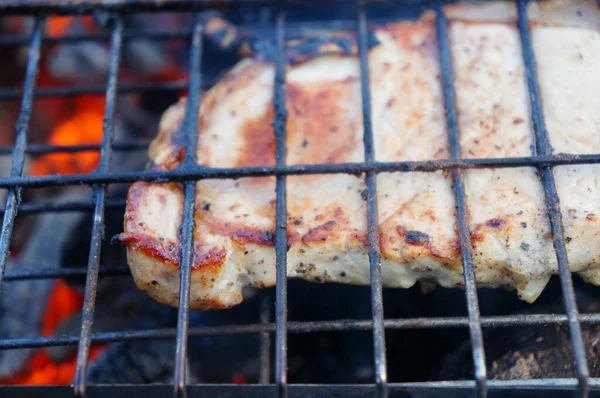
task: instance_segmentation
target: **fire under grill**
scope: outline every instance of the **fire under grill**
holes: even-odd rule
[[[285,40],[289,35],[288,25],[301,27],[301,21],[287,21],[294,9],[306,9],[308,4],[249,1],[154,1],[150,0],[30,1],[5,1],[0,4],[0,13],[33,18],[31,36],[7,35],[0,37],[0,47],[28,46],[23,88],[0,88],[0,101],[21,100],[14,145],[0,147],[0,156],[13,156],[9,175],[0,179],[0,189],[7,190],[0,241],[0,282],[5,286],[26,281],[57,279],[85,279],[79,334],[5,338],[0,340],[1,351],[71,346],[77,348],[73,385],[55,386],[0,386],[1,397],[66,396],[121,397],[140,396],[308,396],[312,397],[363,396],[526,396],[547,392],[553,396],[589,396],[600,386],[600,380],[590,376],[582,327],[600,324],[600,315],[592,313],[579,314],[575,288],[569,268],[557,191],[552,170],[557,165],[600,163],[600,155],[554,155],[544,123],[525,1],[517,1],[518,19],[535,141],[535,156],[513,158],[461,159],[451,56],[443,2],[396,2],[395,9],[433,8],[436,12],[441,75],[451,156],[449,160],[381,162],[375,160],[367,60],[369,12],[371,4],[333,3],[344,10],[344,19],[321,22],[337,29],[343,25],[357,32],[363,107],[365,163],[286,166]],[[482,315],[475,282],[463,172],[475,168],[513,168],[528,166],[538,169],[543,186],[560,275],[559,282],[565,312],[511,313],[504,315]],[[370,319],[288,320],[286,181],[286,176],[343,173],[365,176],[370,270]],[[269,8],[274,24],[270,27],[275,43],[274,125],[276,138],[276,166],[219,169],[197,166],[195,159],[198,131],[197,113],[203,89],[209,85],[202,71],[211,65],[203,65],[203,30],[201,13],[209,9],[235,10],[237,6],[250,10]],[[381,277],[376,195],[376,175],[381,172],[429,171],[446,170],[452,175],[462,262],[464,269],[465,292],[454,293],[466,298],[466,316],[416,316],[385,318]],[[202,179],[233,179],[260,176],[276,176],[276,232],[275,237],[277,284],[271,293],[262,295],[253,321],[244,323],[234,318],[234,323],[190,325],[189,301],[192,258],[195,181]],[[124,199],[109,196],[109,186],[137,181],[173,181],[183,183],[185,195],[181,266],[180,302],[176,315],[176,328],[133,328],[117,331],[94,331],[99,280],[129,274],[128,267],[100,265],[108,212],[124,208]],[[188,150],[181,166],[172,171],[111,171],[112,155],[147,149],[148,141],[115,141],[115,116],[119,94],[158,92],[188,92],[184,124]],[[575,377],[489,379],[483,331],[519,327],[552,327],[561,325],[568,331]],[[16,215],[85,212],[93,214],[86,266],[45,269],[7,269]],[[413,330],[449,333],[458,329],[468,331],[471,378],[394,381],[389,375],[392,361],[385,338],[394,330]],[[287,382],[290,366],[288,336],[355,332],[370,333],[367,381],[338,383],[315,381]],[[105,96],[100,144],[63,145],[28,144],[34,99],[83,95]],[[89,383],[87,375],[93,343],[173,341],[171,383],[143,384]],[[220,337],[254,336],[257,379],[253,385],[244,379],[226,384],[190,383],[188,358],[196,353],[188,348],[190,339]],[[36,87],[43,46],[98,41],[109,41],[106,86]],[[124,44],[140,38],[156,40],[189,39],[187,78],[148,83],[119,83]],[[88,152],[98,153],[98,166],[90,173],[30,176],[23,173],[27,156]],[[106,34],[44,37],[47,20],[57,15],[93,15],[105,28]],[[168,12],[186,14],[192,22],[191,27],[161,32],[126,30],[124,19],[141,12],[157,13]],[[83,186],[91,187],[94,201],[76,200],[43,203],[21,202],[23,190]],[[313,13],[323,4],[310,4]],[[351,351],[355,348],[348,344],[343,349]]]

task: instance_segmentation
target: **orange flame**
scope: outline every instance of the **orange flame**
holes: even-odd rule
[[[99,144],[102,138],[102,129],[104,106],[104,101],[103,97],[83,96],[76,99],[74,112],[72,117],[58,124],[51,134],[48,143],[54,145],[68,145]],[[89,173],[97,167],[99,156],[99,151],[89,151],[74,153],[55,153],[43,155],[35,159],[30,166],[30,175],[67,174],[82,174]]]
[[[50,36],[63,36],[67,33],[69,26],[73,20],[73,16],[56,16],[58,17],[51,18],[48,23],[47,32]]]
[[[75,372],[76,355],[61,363],[55,363],[49,356],[46,351],[40,350],[31,358],[25,370],[16,375],[5,380],[0,380],[0,384],[9,385],[34,385],[71,384]],[[83,296],[77,291],[68,286],[65,282],[58,280],[54,284],[43,320],[41,336],[51,336],[59,324],[61,320],[68,318],[78,311],[82,306],[83,300]],[[93,346],[90,353],[90,360],[95,359],[105,347],[105,344],[100,346]]]
[[[81,16],[77,17],[69,16],[55,16],[49,19],[47,26],[47,34],[52,37],[58,37],[66,35],[72,22],[76,19],[83,22],[87,31],[92,32],[96,31],[96,24],[95,24],[92,16],[86,15],[88,16]]]
[[[102,129],[105,101],[102,96],[82,95],[72,98],[48,99],[39,99],[37,104],[43,104],[41,109],[49,115],[51,133],[46,142],[51,145],[69,146],[90,144],[95,145],[101,142],[103,133]],[[21,385],[71,384],[75,371],[76,355],[61,363],[55,363],[44,350],[39,350],[29,361],[24,370],[8,379],[0,380],[0,384]],[[29,174],[34,176],[54,174],[87,174],[97,167],[99,159],[99,150],[70,153],[55,153],[45,154],[34,158],[29,167]],[[52,336],[61,321],[73,315],[82,308],[83,296],[62,281],[57,280],[51,292],[44,315],[41,336]],[[75,18],[83,18],[89,34],[96,29],[91,16],[77,17],[50,17],[47,29],[49,36],[58,37],[65,35]],[[186,78],[188,74],[174,62],[152,76],[144,76],[148,82],[172,81]],[[38,86],[43,87],[58,87],[63,85],[54,79],[45,68],[41,68],[38,78]],[[106,344],[91,346],[90,361],[94,359],[106,348]],[[125,69],[123,81],[136,81],[140,78],[137,73],[128,73]],[[243,382],[243,376],[237,376],[237,382]]]

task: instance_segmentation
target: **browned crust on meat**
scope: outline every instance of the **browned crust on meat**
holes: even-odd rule
[[[157,240],[151,236],[138,233],[122,233],[112,238],[111,242],[121,244],[142,252],[151,257],[159,259],[169,266],[179,267],[180,249],[177,243],[175,242],[163,240],[164,241]]]
[[[275,142],[273,128],[272,124],[274,116],[274,110],[271,106],[268,111],[262,115],[252,120],[248,120],[241,128],[241,137],[242,147],[239,151],[240,155],[237,160],[236,167],[269,166],[275,165]]]
[[[179,271],[177,267],[162,267],[153,275],[146,274],[153,269],[147,267],[156,267],[157,258],[137,249],[128,246],[128,252],[130,260],[135,262],[137,266],[131,269],[136,285],[141,290],[147,293],[160,303],[173,306],[176,306],[178,302],[178,290],[173,288],[178,285]],[[204,311],[225,309],[230,308],[232,304],[228,303],[216,296],[208,296],[193,300],[189,304],[191,309]],[[201,276],[201,283],[205,285],[210,282],[208,274]],[[194,280],[198,274],[194,273],[192,279]]]
[[[332,164],[345,162],[359,143],[349,138],[354,135],[355,122],[344,117],[338,106],[338,102],[344,102],[352,93],[352,85],[356,83],[357,78],[351,77],[342,81],[323,84],[288,84],[286,104],[289,114],[287,125],[289,147],[298,149],[299,162],[307,164]],[[275,143],[273,126],[274,110],[271,105],[267,112],[252,120],[247,121],[241,128],[241,140],[242,146],[235,167],[270,166],[275,165]]]
[[[241,245],[252,244],[268,247],[274,247],[274,231],[270,229],[258,228],[246,225],[242,222],[228,222],[212,216],[210,203],[201,200],[197,205],[195,220],[197,225],[202,224],[211,233],[231,238],[236,243]],[[202,237],[202,230],[196,227],[195,234],[195,241],[201,241]],[[275,212],[273,203],[272,209],[267,210],[267,216],[274,216]],[[255,178],[253,183],[259,183],[265,178]],[[250,183],[249,178],[244,181]]]
[[[326,84],[288,84],[287,95],[287,106],[289,114],[287,127],[287,131],[291,133],[288,140],[290,148],[297,148],[298,152],[293,160],[306,164],[334,164],[348,161],[351,155],[361,143],[354,138],[354,132],[357,123],[356,119],[350,121],[339,108],[339,103],[346,103],[352,95],[352,87],[358,80],[353,77],[349,77],[341,81],[333,81]]]
[[[128,197],[125,214],[124,232],[114,237],[111,242],[122,244],[132,249],[140,251],[148,256],[159,259],[169,266],[178,268],[181,254],[181,248],[178,241],[161,237],[155,237],[148,233],[144,233],[146,227],[143,222],[136,222],[135,214],[138,210],[141,204],[139,202],[145,191],[151,184],[146,182],[137,182],[131,186]],[[225,249],[220,249],[213,247],[205,252],[201,243],[196,243],[194,253],[193,271],[211,271],[215,272],[224,262],[226,255]],[[165,184],[166,186],[182,195],[182,188],[180,184],[172,183]],[[159,201],[166,202],[165,198],[159,196]]]
[[[309,230],[306,234],[302,236],[301,240],[304,245],[309,246],[320,242],[325,241],[330,238],[335,238],[338,236],[335,232],[336,228],[338,225],[337,221],[332,220],[318,226]]]
[[[418,231],[413,230],[409,231],[404,226],[398,225],[396,228],[398,235],[403,239],[405,244],[422,249],[433,257],[449,261],[455,261],[460,255],[460,246],[457,239],[450,239],[447,244],[443,249],[435,246],[431,240],[428,234]]]
[[[339,108],[339,103],[346,101],[352,94],[358,79],[353,77],[338,81],[330,81],[326,83],[288,84],[286,103],[289,116],[287,120],[288,147],[293,148],[288,155],[288,164],[325,164],[349,162],[357,148],[363,142],[354,138],[355,128],[363,121],[350,118]],[[265,247],[274,247],[274,227],[257,228],[241,222],[224,221],[212,216],[205,203],[197,203],[193,270],[204,285],[210,286],[211,276],[219,274],[229,260],[229,249],[208,242],[203,233],[229,238],[235,250],[239,246],[254,245]],[[404,225],[393,225],[384,233],[380,232],[382,257],[390,259],[397,258],[396,250],[401,251],[407,261],[420,257],[438,258],[445,267],[455,270],[461,267],[459,242],[453,238],[441,238],[436,241],[425,232],[407,229]],[[160,239],[144,232],[143,226],[135,223],[132,216],[137,210],[139,198],[151,183],[134,183],[128,195],[125,222],[125,232],[115,237],[115,241],[128,246],[129,252],[136,252],[146,259],[155,259],[177,271],[181,251],[179,242],[171,239]],[[289,245],[311,247],[341,240],[358,242],[367,247],[367,234],[352,229],[342,210],[334,207],[324,209],[315,220],[288,219],[288,239]],[[273,124],[274,110],[271,106],[253,119],[245,121],[241,128],[238,155],[234,154],[236,167],[271,166],[275,164],[275,144]],[[168,170],[176,168],[184,157],[186,145],[180,130],[185,107],[185,98],[165,113],[168,123],[161,121],[161,128],[149,151],[151,169]],[[267,63],[254,61],[243,69],[231,72],[204,96],[199,117],[200,130],[204,130],[214,121],[209,118],[220,103],[228,102],[237,89],[258,78]],[[415,44],[414,33],[420,29],[429,29],[434,22],[428,13],[418,22],[404,22],[377,29],[389,33],[398,46],[408,48],[412,51],[429,51],[436,46],[435,34]],[[487,237],[487,231],[493,231],[496,236],[508,235],[515,224],[509,215],[476,225],[470,237],[474,248]],[[191,308],[206,309],[225,308],[231,306],[211,296],[193,304]],[[481,21],[451,17],[448,23],[515,25],[514,19],[498,21]],[[251,178],[244,182],[264,186],[266,190],[274,182],[266,178]],[[274,203],[259,210],[274,219]],[[437,216],[432,212],[423,216],[434,223]],[[417,123],[423,115],[417,114],[406,123]],[[181,184],[166,184],[181,194]],[[211,148],[206,146],[198,150],[210,153]],[[438,156],[444,158],[445,150],[441,149]],[[217,167],[205,160],[206,167]],[[172,300],[164,299],[166,303],[173,304]],[[204,160],[210,156],[199,156]],[[163,204],[167,200],[158,198]]]
[[[208,226],[211,232],[220,235],[229,237],[239,244],[255,244],[267,247],[274,247],[274,235],[273,231],[266,229],[253,228],[242,224],[235,224],[226,222],[222,223],[211,222]]]
[[[220,268],[225,260],[227,253],[225,249],[216,247],[211,247],[209,251],[204,251],[203,245],[196,243],[194,246],[194,262],[193,271],[199,271],[197,270],[207,271],[214,274],[218,273],[220,270]]]
[[[179,102],[170,107],[168,111],[163,115],[157,137],[151,142],[148,154],[150,161],[147,169],[158,170],[170,170],[176,168],[181,162],[185,154],[185,142],[184,137],[180,129],[183,121],[186,99],[182,98]],[[154,161],[161,156],[161,161]]]
[[[380,235],[381,243],[381,253],[384,258],[394,258],[393,251],[399,245],[403,245],[405,254],[409,257],[423,256],[437,258],[443,261],[443,265],[447,267],[457,269],[462,267],[460,260],[461,253],[460,244],[458,239],[446,239],[435,244],[428,234],[417,230],[409,230],[405,227],[401,225],[396,225],[396,231],[401,240],[399,241],[393,236],[389,236],[383,233]],[[511,228],[515,228],[515,215],[510,214],[499,218],[492,218],[483,223],[476,224],[473,230],[470,234],[470,243],[473,249],[476,249],[478,244],[489,237],[491,232],[501,236],[509,236]],[[518,227],[523,228],[528,227],[519,222]],[[383,240],[387,238],[387,242]]]

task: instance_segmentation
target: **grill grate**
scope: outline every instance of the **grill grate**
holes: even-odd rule
[[[452,169],[452,177],[457,213],[457,227],[460,246],[461,260],[463,265],[469,324],[469,329],[471,341],[477,391],[479,397],[486,396],[486,368],[478,300],[473,262],[473,258],[468,221],[468,214],[463,176],[462,172],[457,169]],[[451,159],[461,159],[455,102],[454,82],[450,48],[447,29],[447,23],[443,9],[442,4],[438,3],[436,9],[436,17],[438,36],[444,103],[451,155]]]
[[[90,353],[91,335],[94,318],[100,260],[101,247],[104,233],[105,217],[105,205],[107,194],[107,185],[95,185],[93,189],[94,210],[93,217],[94,221],[91,234],[91,242],[86,277],[80,339],[77,354],[77,358],[74,381],[74,392],[76,396],[85,396],[85,376]],[[103,121],[103,134],[100,149],[99,167],[93,172],[99,174],[107,174],[110,170],[110,163],[112,152],[112,144],[114,133],[114,122],[116,105],[116,93],[121,53],[123,28],[123,23],[120,17],[116,16],[112,22],[114,26],[112,30],[108,71],[108,78],[106,90],[106,103]]]
[[[277,287],[275,309],[276,322],[275,341],[275,361],[276,371],[275,380],[278,395],[282,397],[288,397],[287,378],[287,332],[288,326],[287,313],[287,205],[285,175],[276,176],[276,208],[275,231],[276,269],[276,283]],[[273,123],[275,135],[276,151],[275,158],[277,167],[284,167],[286,162],[286,129],[287,113],[285,99],[285,48],[284,37],[285,15],[281,9],[278,14],[276,28],[276,44],[277,48],[273,103],[275,110]]]
[[[587,395],[589,373],[581,329],[578,317],[578,313],[571,273],[570,272],[564,238],[564,233],[558,195],[553,174],[551,167],[543,166],[539,168],[541,176],[550,220],[551,229],[559,270],[564,303],[566,309],[570,334],[575,355],[576,369],[578,381],[578,395],[583,396]],[[544,154],[552,153],[552,151],[541,108],[534,60],[530,36],[527,28],[528,24],[525,2],[519,1],[518,5],[518,23],[522,44],[532,111],[532,120],[535,137],[537,153]]]
[[[382,397],[402,391],[427,393],[473,391],[483,398],[488,391],[534,389],[576,390],[578,396],[587,396],[589,388],[600,387],[600,380],[589,377],[580,323],[600,323],[600,314],[578,314],[572,279],[568,266],[561,215],[552,169],[556,165],[600,163],[600,155],[552,155],[540,103],[526,9],[527,1],[517,1],[519,15],[518,24],[522,42],[537,150],[535,156],[491,159],[461,159],[456,116],[452,66],[446,22],[441,2],[435,3],[444,100],[452,159],[436,161],[375,162],[367,58],[367,18],[363,5],[357,7],[358,38],[363,107],[365,163],[286,166],[285,45],[285,9],[278,10],[276,29],[277,56],[274,93],[276,149],[276,165],[271,167],[211,169],[197,165],[195,159],[198,131],[197,111],[200,103],[201,81],[202,27],[197,17],[191,30],[158,33],[124,32],[122,14],[142,10],[173,10],[197,11],[213,4],[204,2],[134,0],[91,1],[83,5],[42,0],[23,2],[9,0],[0,6],[0,10],[36,16],[32,37],[0,37],[0,45],[20,45],[29,43],[29,56],[23,90],[0,89],[0,100],[23,99],[16,129],[16,146],[0,148],[0,156],[13,155],[10,177],[0,178],[0,188],[8,188],[0,241],[0,283],[31,279],[86,277],[81,336],[57,336],[0,340],[0,350],[68,345],[78,345],[76,373],[73,389],[76,396],[129,396],[133,395],[166,396],[172,387],[176,396],[184,398],[187,394],[265,396],[277,391],[278,396],[376,395]],[[480,317],[470,241],[463,175],[465,168],[536,166],[542,178],[559,268],[566,315],[542,314]],[[260,324],[189,328],[189,302],[192,253],[195,180],[239,177],[276,176],[276,258],[277,276],[275,323],[271,321],[269,302],[265,299],[261,305]],[[322,173],[366,174],[368,232],[371,281],[372,321],[340,321],[292,322],[287,320],[287,282],[285,266],[287,254],[286,176]],[[457,207],[458,227],[466,289],[467,317],[384,319],[383,308],[376,195],[376,175],[380,172],[432,171],[451,170]],[[127,267],[107,267],[99,265],[105,209],[124,206],[123,201],[107,199],[107,184],[141,181],[183,181],[185,192],[178,329],[142,330],[92,333],[98,276],[128,273]],[[117,94],[153,90],[185,90],[189,92],[184,124],[189,149],[182,166],[170,171],[109,172],[111,152],[147,149],[148,143],[113,143],[115,105]],[[565,324],[569,326],[576,362],[577,379],[512,380],[508,381],[487,380],[481,327],[503,327],[541,324]],[[93,212],[94,219],[88,265],[71,269],[4,272],[17,210],[26,213],[74,211]],[[374,343],[375,379],[373,385],[287,385],[287,334],[371,329]],[[387,379],[385,329],[456,328],[469,328],[476,380],[403,383],[389,383]],[[86,386],[85,376],[91,343],[140,340],[176,339],[174,386]],[[102,144],[65,147],[46,145],[27,145],[28,127],[34,97],[64,96],[81,94],[105,95],[106,101]],[[260,334],[260,384],[252,386],[186,385],[187,340],[189,336],[213,336],[239,334]],[[110,39],[109,72],[106,87],[87,87],[36,89],[35,85],[42,43],[60,43]],[[191,36],[190,81],[118,86],[118,75],[122,42],[139,37],[163,40]],[[22,177],[25,154],[100,151],[99,169],[88,175]],[[44,38],[44,12],[63,14],[94,12],[98,8],[111,13],[111,33],[107,35]],[[77,202],[62,204],[20,204],[22,188],[76,185],[85,184],[93,186],[93,203]],[[47,395],[70,395],[69,386],[3,388],[2,396],[33,396],[45,389]],[[271,367],[269,355],[272,332],[275,336],[275,386],[269,384]]]

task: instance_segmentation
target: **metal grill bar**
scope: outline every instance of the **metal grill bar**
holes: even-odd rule
[[[377,388],[377,397],[386,398],[388,394],[387,381],[387,369],[384,322],[382,287],[379,228],[377,209],[376,173],[372,171],[367,171],[366,176],[368,233],[371,296],[373,327],[375,381]],[[358,10],[358,41],[360,68],[363,123],[364,132],[363,137],[365,162],[375,162],[375,152],[371,108],[371,100],[368,57],[367,34],[367,21],[364,7],[361,1]]]
[[[276,297],[275,310],[276,322],[275,345],[275,379],[278,397],[284,398],[288,396],[287,383],[287,335],[288,331],[287,308],[287,247],[288,243],[287,230],[287,205],[286,180],[285,176],[276,176],[276,209],[275,232],[276,268]],[[277,167],[283,167],[286,163],[286,127],[287,117],[285,83],[286,52],[285,35],[285,12],[280,10],[277,17],[276,30],[276,38],[277,52],[275,62],[274,90],[273,103],[275,114],[273,122],[276,148],[275,158]]]
[[[79,346],[78,347],[73,389],[76,396],[84,398],[86,391],[86,374],[92,338],[91,338],[94,316],[101,248],[104,233],[105,219],[105,205],[107,194],[107,185],[93,186],[93,195],[95,205],[86,279]],[[102,174],[107,173],[110,169],[110,164],[112,153],[112,142],[114,134],[114,119],[116,107],[116,93],[122,43],[123,24],[120,16],[113,19],[114,25],[112,29],[109,58],[108,77],[106,88],[106,102],[103,123],[103,132],[99,163],[98,167],[93,173]]]
[[[155,83],[146,83],[126,84],[120,85],[117,89],[117,94],[130,94],[147,92],[166,91],[179,91],[187,89],[187,81],[180,80]],[[64,87],[38,88],[34,93],[34,97],[63,97],[83,95],[99,95],[103,96],[105,93],[105,87],[101,86],[84,86],[80,87]],[[20,99],[25,91],[18,89],[6,89],[0,89],[0,101],[9,100],[16,100]]]
[[[90,212],[94,210],[95,207],[92,202],[76,201],[58,204],[50,203],[24,203],[19,206],[19,212],[22,214],[40,214],[47,213],[70,212]],[[104,207],[113,209],[118,208],[124,208],[126,205],[126,199],[107,199]],[[5,213],[5,209],[0,208],[0,214]]]
[[[29,144],[24,153],[32,155],[55,153],[68,153],[92,151],[99,152],[101,148],[100,145],[93,144],[71,145],[59,145],[37,144]],[[128,152],[147,149],[151,141],[145,141],[142,140],[133,142],[113,143],[113,152]],[[0,156],[10,156],[16,148],[9,146],[0,146]]]
[[[58,15],[69,15],[71,14],[82,15],[90,14],[99,10],[107,12],[131,13],[169,11],[199,11],[214,8],[222,8],[226,5],[256,5],[273,5],[272,0],[236,0],[232,1],[214,0],[202,0],[198,1],[180,0],[169,0],[157,2],[156,0],[89,0],[85,2],[81,2],[81,0],[63,0],[59,2],[55,0],[29,0],[25,2],[18,0],[3,0],[0,4],[0,9],[4,15],[34,15],[39,13],[48,12]]]
[[[328,32],[332,30],[343,31],[349,31],[355,29],[355,21],[351,20],[339,19],[332,22],[331,26],[323,27],[322,21],[302,21],[300,25],[296,25],[291,22],[286,29],[286,36],[295,38],[306,36],[307,32],[313,33]],[[138,29],[125,29],[123,37],[123,41],[134,41],[139,39],[161,41],[189,38],[193,31],[184,28],[165,31],[156,32]],[[43,44],[54,45],[64,45],[89,41],[94,42],[106,41],[110,38],[109,34],[102,33],[98,34],[87,34],[83,35],[75,34],[71,34],[64,36],[51,36],[43,38]],[[242,29],[256,33],[259,36],[269,36],[273,34],[272,29],[259,23],[246,23],[242,21],[236,25]],[[22,36],[0,36],[0,46],[14,46],[23,45],[28,43],[28,37]],[[384,16],[379,18],[371,18],[371,23],[382,24],[398,21],[396,17]]]
[[[463,265],[465,285],[465,292],[467,304],[472,353],[474,364],[475,378],[478,396],[483,397],[487,396],[486,385],[487,375],[479,308],[474,267],[472,260],[472,250],[468,220],[468,212],[466,202],[466,197],[462,170],[452,169],[452,176],[457,215],[457,226],[461,255],[461,261]],[[440,61],[446,118],[452,159],[461,159],[461,153],[456,111],[453,67],[448,34],[447,21],[443,11],[443,2],[438,2],[436,8],[436,21],[438,36]]]
[[[377,173],[386,172],[412,172],[416,171],[429,172],[439,170],[490,168],[490,167],[507,168],[557,165],[590,164],[600,163],[600,153],[590,155],[549,155],[509,158],[483,159],[457,159],[425,161],[385,162],[329,164],[247,167],[243,168],[210,168],[199,166],[167,171],[150,171],[106,173],[102,175],[90,174],[79,174],[60,176],[10,177],[0,178],[0,188],[11,188],[15,186],[20,186],[24,188],[38,188],[42,187],[101,184],[128,183],[137,181],[160,182],[180,182],[191,179],[234,179],[248,177],[283,176],[294,175],[325,174],[360,174],[372,171]]]
[[[259,353],[260,362],[259,377],[259,384],[268,384],[270,380],[270,352],[271,338],[268,332],[265,331],[260,334]],[[261,325],[265,326],[266,328],[270,321],[270,296],[266,295],[261,299],[260,318]]]
[[[569,321],[566,315],[556,314],[526,314],[503,316],[481,317],[481,326],[488,328],[556,325],[567,325]],[[373,329],[373,320],[338,320],[303,322],[288,321],[288,330],[292,333],[305,333],[355,331],[368,331]],[[469,328],[469,317],[434,317],[432,318],[418,318],[388,319],[384,320],[384,328],[390,330],[427,329]],[[94,333],[91,340],[95,343],[108,343],[122,341],[161,340],[175,339],[177,335],[177,329],[171,328]],[[189,336],[196,337],[223,336],[274,333],[276,329],[276,323],[264,323],[188,328]],[[41,336],[38,337],[0,340],[0,350],[76,345],[79,341],[78,336]],[[591,325],[600,325],[600,314],[580,314],[578,319],[583,323]]]
[[[176,347],[175,352],[174,387],[174,397],[187,397],[186,382],[186,369],[188,338],[190,289],[191,275],[194,259],[194,228],[196,180],[187,180],[184,184],[184,206],[183,223],[181,228],[182,242],[182,251],[180,263],[180,277]],[[182,163],[179,167],[184,169],[196,164],[199,129],[198,116],[201,100],[201,69],[202,47],[202,35],[203,27],[200,22],[200,18],[196,14],[193,29],[193,33],[191,42],[189,92],[182,129],[185,134],[187,143],[185,157]]]
[[[364,118],[365,162],[333,165],[285,165],[286,121],[285,88],[285,23],[283,11],[278,14],[276,35],[278,47],[273,100],[275,109],[276,165],[267,167],[209,169],[196,165],[197,113],[200,97],[201,26],[197,21],[191,30],[145,34],[141,32],[124,32],[120,17],[111,33],[89,37],[43,38],[43,20],[38,19],[34,27],[24,89],[0,89],[0,100],[15,100],[23,97],[15,148],[0,147],[0,156],[13,153],[13,165],[10,177],[0,178],[0,188],[10,189],[6,208],[0,210],[5,215],[0,244],[0,271],[4,269],[16,210],[29,214],[66,211],[94,211],[94,222],[88,268],[5,272],[4,281],[12,281],[87,276],[83,323],[80,335],[1,340],[0,349],[16,349],[79,344],[75,390],[76,395],[85,395],[85,372],[91,343],[176,338],[175,394],[184,397],[188,389],[185,378],[186,353],[188,336],[216,336],[254,334],[260,336],[260,386],[245,386],[241,391],[254,387],[271,389],[276,387],[280,396],[297,394],[298,385],[287,384],[287,333],[306,333],[336,331],[373,331],[374,342],[376,386],[348,386],[348,392],[364,391],[366,395],[375,392],[380,396],[403,389],[476,389],[483,396],[487,388],[547,388],[578,389],[579,395],[586,396],[588,386],[600,387],[600,379],[590,378],[585,358],[580,323],[600,325],[600,314],[578,314],[563,236],[564,232],[552,167],[559,165],[600,163],[600,155],[553,155],[544,124],[526,11],[527,1],[517,0],[521,38],[532,107],[532,121],[536,135],[537,153],[529,157],[490,159],[461,159],[454,98],[452,65],[446,22],[440,0],[436,7],[444,97],[452,159],[439,161],[376,162],[374,152],[366,42],[367,22],[364,8],[360,5],[358,13],[358,38]],[[538,314],[480,317],[469,236],[463,170],[472,168],[517,167],[538,167],[544,186],[560,274],[566,315]],[[277,285],[276,290],[276,320],[270,321],[268,299],[261,302],[260,321],[254,324],[188,328],[191,265],[193,261],[193,242],[194,192],[197,179],[250,177],[251,176],[275,176],[277,181],[276,244]],[[372,320],[343,320],[308,322],[287,322],[287,291],[286,176],[331,173],[366,174],[368,231],[371,278]],[[381,277],[376,195],[376,173],[388,171],[405,172],[452,170],[468,310],[468,317],[384,319],[381,295]],[[179,181],[185,184],[185,212],[182,227],[184,247],[181,263],[178,328],[92,333],[96,288],[99,274],[120,275],[129,273],[127,266],[107,267],[99,265],[105,208],[123,207],[123,200],[108,200],[106,184],[139,181]],[[190,86],[184,130],[191,145],[182,166],[172,171],[110,173],[107,162],[113,150],[126,151],[145,149],[148,143],[111,144],[116,95],[159,90],[186,90]],[[570,330],[576,361],[577,379],[486,381],[481,327],[508,327],[546,324],[568,325]],[[470,328],[476,379],[447,382],[387,383],[385,360],[385,329]],[[66,147],[46,145],[26,145],[31,104],[36,96],[49,97],[82,94],[106,95],[103,144]],[[107,86],[45,88],[35,89],[35,78],[41,43],[77,42],[83,40],[105,40],[111,37],[110,70]],[[189,37],[193,32],[190,81],[133,84],[117,87],[119,54],[122,41],[139,37],[178,38]],[[89,175],[22,177],[22,164],[25,154],[70,153],[100,150],[101,160],[97,173]],[[20,203],[21,188],[93,184],[93,204],[84,201],[59,204]],[[275,333],[276,370],[275,385],[269,385],[271,333]],[[91,12],[92,6],[80,8],[68,4],[54,12]],[[106,9],[138,11],[123,1],[116,0]],[[0,45],[26,44],[25,38],[0,38]],[[167,1],[167,8],[189,7],[184,0]],[[160,7],[152,0],[134,0],[154,10]],[[209,0],[195,5],[193,9],[201,9],[213,2]],[[42,4],[48,0],[34,0]]]
[[[4,283],[15,282],[26,280],[35,280],[61,278],[78,278],[85,277],[87,273],[87,267],[80,266],[78,267],[74,267],[54,269],[27,271],[21,271],[17,270],[11,271],[7,271],[4,276]],[[127,265],[111,266],[101,266],[99,268],[99,275],[113,276],[118,275],[131,275]]]
[[[543,166],[538,168],[542,179],[548,211],[554,247],[558,264],[564,304],[568,320],[569,330],[574,352],[577,377],[578,381],[578,396],[583,397],[587,396],[589,373],[581,329],[578,317],[578,311],[575,296],[573,283],[568,261],[564,238],[564,232],[561,209],[552,168],[548,166]],[[531,119],[535,135],[536,153],[549,154],[553,151],[545,124],[543,110],[541,106],[536,67],[529,30],[529,25],[527,11],[527,1],[517,0],[518,12],[518,25],[521,38],[525,67],[525,72],[529,91],[532,114]]]
[[[495,390],[498,397],[515,396],[527,397],[536,395],[531,390],[543,390],[546,396],[559,397],[568,397],[570,392],[576,387],[577,380],[573,378],[557,379],[544,379],[516,380],[489,380],[489,388]],[[429,381],[398,383],[391,383],[389,387],[393,394],[400,397],[409,396],[463,397],[476,386],[473,380],[458,380],[456,381]],[[373,395],[375,391],[375,385],[363,384],[290,384],[291,396],[295,398],[368,397]],[[269,395],[272,389],[272,385],[241,385],[223,384],[205,385],[199,384],[188,387],[193,395],[204,397],[230,397],[263,398]],[[150,385],[107,385],[89,386],[95,397],[107,395],[113,398],[128,398],[133,397],[162,398],[168,393],[170,386],[163,384],[154,384]],[[43,395],[57,397],[69,394],[66,386],[24,386],[13,388],[6,388],[6,398],[36,398]],[[590,385],[596,388],[600,387],[600,379],[590,379]],[[549,395],[548,391],[552,391],[553,395]]]
[[[142,39],[161,40],[185,39],[189,38],[192,32],[188,29],[181,29],[169,31],[158,32],[143,30],[132,30],[124,31],[123,36],[124,42]],[[94,35],[88,34],[74,34],[63,36],[48,36],[42,39],[42,44],[75,44],[90,41],[94,42],[101,41],[108,41],[111,37],[110,33],[103,33]],[[30,38],[23,36],[0,36],[0,46],[16,46],[25,45],[29,43]]]
[[[441,169],[464,168],[511,168],[525,166],[554,166],[561,165],[594,164],[600,163],[600,154],[561,154],[557,155],[549,154],[547,155],[534,155],[526,157],[450,159],[431,161],[370,162],[366,164],[360,163],[351,163],[312,165],[297,165],[278,168],[271,173],[280,173],[284,175],[297,174],[301,173],[298,168],[315,167],[310,173],[361,173],[370,170],[378,172],[393,171],[432,171]],[[100,146],[94,144],[66,145],[29,144],[25,150],[26,154],[36,154],[69,153],[100,150]],[[151,142],[142,140],[138,142],[131,142],[113,143],[113,152],[126,152],[146,150]],[[12,155],[15,147],[0,146],[0,156]],[[233,168],[229,169],[219,169],[228,171],[238,170]],[[318,166],[324,166],[323,170],[315,168]],[[355,169],[349,169],[360,166],[363,168]],[[170,178],[168,173],[165,178]],[[205,170],[201,166],[199,170]]]
[[[12,161],[11,172],[11,177],[22,176],[25,159],[25,150],[27,143],[29,128],[29,123],[31,116],[33,104],[33,92],[35,87],[39,64],[41,44],[44,31],[44,19],[38,18],[35,23],[31,39],[25,78],[24,85],[24,94],[18,119],[15,127],[16,133],[16,143]],[[22,187],[14,186],[9,191],[7,197],[0,238],[0,289],[9,253],[13,227],[21,197]]]

